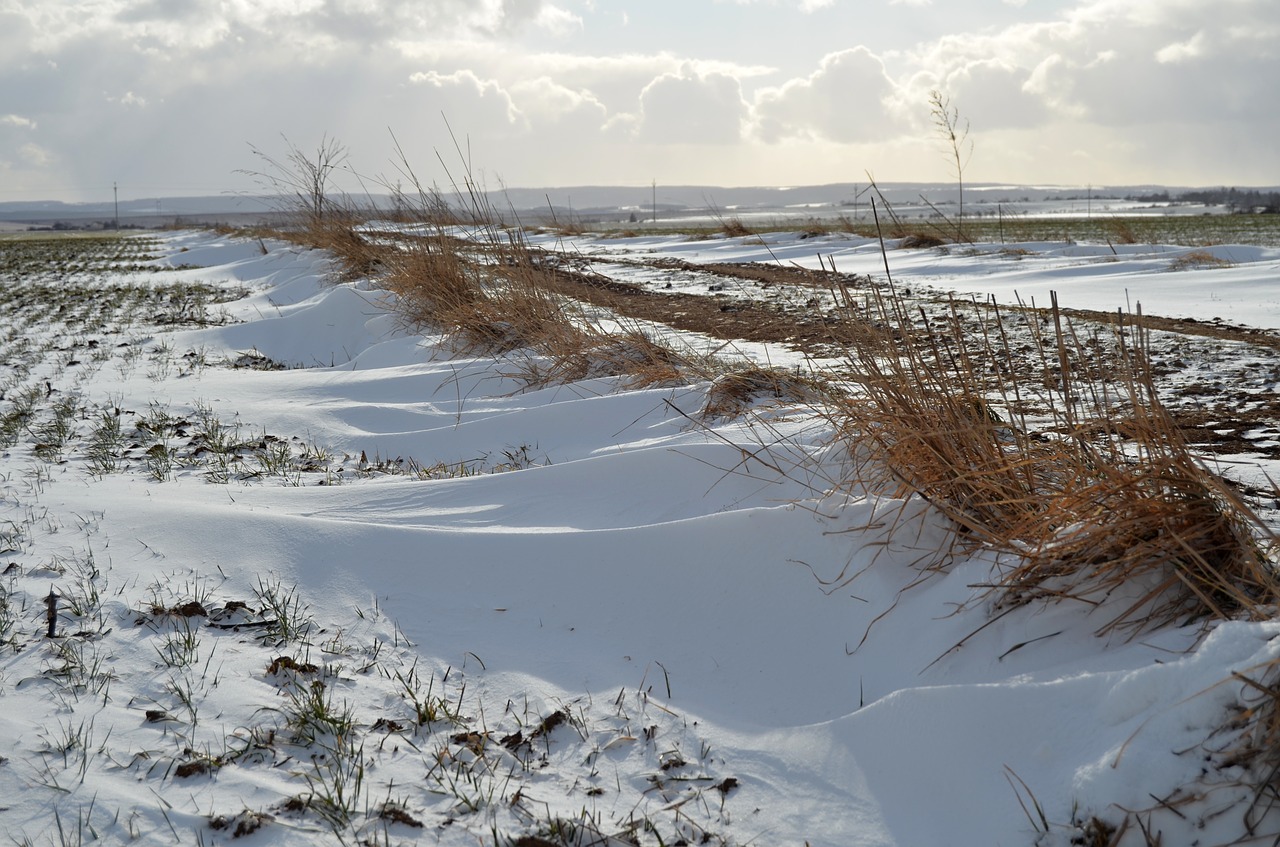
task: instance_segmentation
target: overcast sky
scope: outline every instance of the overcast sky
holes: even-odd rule
[[[618,184],[790,185],[877,180],[946,181],[953,176],[930,121],[929,92],[942,90],[971,127],[967,180],[1052,184],[1280,185],[1280,2],[1272,0],[411,0],[0,0],[0,199],[101,200],[117,181],[122,199],[253,189],[241,171],[261,167],[250,146],[281,156],[288,141],[313,151],[327,133],[349,147],[351,168],[367,177],[395,181],[393,131],[423,182],[446,182],[436,154],[460,170],[445,121],[469,150],[475,175],[489,187]]]

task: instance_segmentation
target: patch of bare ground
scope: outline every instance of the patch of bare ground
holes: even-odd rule
[[[1218,319],[1210,321],[1201,321],[1194,318],[1171,318],[1143,315],[1140,322],[1147,329],[1228,341],[1236,341],[1280,351],[1280,334],[1270,330],[1228,324]],[[1106,324],[1115,324],[1118,318],[1115,314],[1093,310],[1063,309],[1063,314],[1070,317]]]
[[[811,309],[730,296],[707,296],[658,291],[611,279],[603,275],[568,269],[557,269],[546,283],[557,293],[612,310],[625,317],[664,324],[680,330],[699,333],[717,339],[782,344],[812,356],[827,356],[840,352],[832,347],[840,338],[843,318]],[[768,274],[763,272],[744,278],[757,279]]]
[[[706,274],[760,283],[764,287],[775,285],[787,285],[808,288],[827,289],[830,285],[840,282],[854,287],[867,284],[868,279],[854,275],[812,270],[791,265],[755,263],[738,264],[730,263],[718,263],[696,264],[676,259],[661,259],[649,262],[631,260],[627,263],[642,264],[656,268]]]

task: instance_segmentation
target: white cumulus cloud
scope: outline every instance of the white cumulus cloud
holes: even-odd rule
[[[897,122],[887,104],[898,88],[887,74],[880,58],[863,46],[824,57],[818,69],[807,77],[790,80],[779,86],[766,88],[756,93],[754,104],[756,135],[767,143],[789,138],[816,139],[840,142],[857,142],[893,136]]]
[[[663,74],[648,84],[640,93],[640,117],[635,133],[642,141],[675,144],[721,144],[738,142],[747,113],[747,106],[743,99],[739,80],[730,75],[716,72],[699,73],[687,65],[677,73]]]
[[[15,114],[0,115],[0,125],[10,126],[25,129],[36,129],[36,123],[32,120],[23,116]]]
[[[1186,41],[1170,44],[1156,51],[1155,56],[1157,62],[1166,64],[1187,61],[1200,56],[1205,52],[1206,39],[1203,31],[1196,33],[1192,38]]]

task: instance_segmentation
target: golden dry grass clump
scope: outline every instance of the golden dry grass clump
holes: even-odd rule
[[[397,295],[399,312],[413,325],[437,327],[452,335],[463,349],[496,353],[540,344],[547,337],[562,331],[567,321],[563,301],[538,281],[547,271],[534,260],[517,233],[490,226],[480,227],[481,241],[460,237],[451,226],[428,222],[412,230],[400,230],[382,235],[380,286]]]
[[[682,384],[688,381],[688,373],[695,369],[695,363],[636,328],[611,334],[592,324],[583,324],[573,333],[561,333],[547,338],[541,349],[547,354],[550,363],[534,382],[565,382],[608,377],[627,377],[627,386],[634,388]]]
[[[1217,256],[1207,250],[1200,249],[1191,251],[1180,256],[1170,262],[1169,270],[1174,271],[1230,267],[1232,262]]]
[[[359,228],[365,218],[355,211],[334,208],[321,215],[307,215],[301,219],[295,238],[308,246],[330,252],[338,262],[341,269],[339,275],[343,278],[352,279],[376,273],[383,261],[384,251],[360,232]]]
[[[528,246],[518,231],[489,226],[471,229],[472,239],[457,238],[448,229],[427,227],[419,233],[392,237],[382,259],[381,285],[398,296],[400,312],[414,324],[441,328],[463,350],[493,354],[528,348],[540,357],[528,360],[523,376],[532,383],[543,384],[609,376],[628,376],[632,386],[667,384],[685,381],[684,372],[693,362],[637,329],[602,328],[577,300],[559,293],[564,287],[556,259]]]
[[[442,232],[429,232],[424,234],[399,234],[388,236],[384,243],[382,263],[384,269],[380,277],[381,285],[398,296],[400,312],[415,324],[431,323],[456,310],[468,308],[483,299],[483,279],[477,266],[462,259],[459,244]]]
[[[926,498],[955,522],[963,538],[1012,554],[990,585],[1006,604],[1067,598],[1106,608],[1098,630],[1131,629],[1202,617],[1263,616],[1280,595],[1280,587],[1270,560],[1270,538],[1263,525],[1227,483],[1198,460],[1159,401],[1147,367],[1145,335],[1139,321],[1123,322],[1109,345],[1099,338],[1079,339],[1053,306],[1053,334],[1046,334],[1028,311],[1025,329],[1035,340],[1030,357],[1016,354],[998,309],[977,305],[965,311],[953,303],[948,321],[914,319],[901,296],[876,294],[864,308],[871,318],[849,342],[851,369],[861,390],[845,403],[846,424],[855,438],[874,449],[863,475]]]
[[[784,405],[813,404],[824,400],[831,390],[824,380],[784,369],[748,366],[719,375],[713,380],[700,415],[703,421],[736,417],[745,413],[762,400]]]
[[[899,249],[928,249],[942,246],[947,243],[943,238],[928,232],[902,230],[900,235],[893,236],[900,239],[898,245]]]

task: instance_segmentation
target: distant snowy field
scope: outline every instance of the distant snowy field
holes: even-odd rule
[[[1093,635],[1103,617],[1078,604],[1023,608],[997,618],[981,588],[998,562],[989,553],[951,554],[946,524],[926,503],[834,490],[849,473],[847,453],[813,409],[761,409],[759,416],[695,424],[709,385],[628,391],[614,378],[529,389],[517,360],[458,355],[438,336],[408,333],[368,281],[332,284],[323,254],[190,231],[161,235],[161,272],[100,274],[92,285],[200,283],[249,293],[222,306],[236,322],[199,328],[9,320],[5,344],[32,363],[7,394],[35,386],[38,415],[0,458],[6,639],[0,650],[0,830],[16,843],[491,844],[526,834],[554,837],[558,820],[646,844],[974,845],[1069,844],[1087,821],[1137,809],[1165,844],[1220,844],[1242,834],[1250,792],[1231,783],[1241,769],[1206,767],[1216,732],[1251,695],[1238,679],[1280,658],[1280,623],[1228,623],[1104,639]],[[1111,309],[1140,301],[1145,312],[1280,328],[1280,249],[1213,246],[1229,266],[1169,273],[1183,247],[1029,244],[1018,258],[991,248],[892,254],[898,284],[1045,302],[1053,289],[1066,306]],[[882,274],[880,245],[861,238],[783,236],[691,242],[670,238],[545,240],[546,246],[600,256],[661,255],[697,261],[835,262],[841,271]],[[107,473],[91,465],[104,414],[122,419],[119,465]],[[61,451],[33,436],[73,394],[79,408]],[[248,351],[292,367],[280,371],[224,367]],[[43,638],[49,589],[64,594],[56,639]],[[222,435],[242,445],[243,462],[229,465],[211,445]]]

